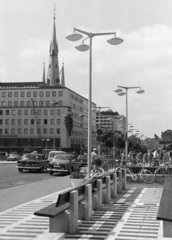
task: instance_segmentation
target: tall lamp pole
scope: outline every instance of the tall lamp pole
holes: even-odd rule
[[[81,45],[74,47],[78,50],[81,51],[85,51],[90,50],[89,53],[89,92],[88,111],[88,145],[87,162],[88,168],[87,175],[89,175],[91,168],[91,132],[92,118],[91,113],[92,95],[92,38],[96,36],[109,35],[113,34],[115,35],[113,39],[107,40],[107,42],[113,45],[117,45],[123,42],[124,41],[120,38],[117,38],[115,32],[103,33],[94,33],[88,32],[75,28],[74,29],[74,33],[66,37],[68,40],[72,41],[76,41],[80,40],[83,36],[81,34],[88,36],[83,40]],[[89,45],[85,44],[84,45],[84,40],[88,39],[89,37],[90,41]]]
[[[139,89],[139,90],[135,92],[139,94],[145,93],[143,92],[145,91],[140,88],[142,87],[132,87],[118,86],[118,88],[113,91],[116,92],[119,96],[123,96],[126,95],[126,125],[125,140],[125,159],[127,163],[128,157],[128,90],[131,89]],[[123,93],[123,88],[126,91],[124,92]]]

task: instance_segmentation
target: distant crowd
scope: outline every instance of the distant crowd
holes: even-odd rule
[[[171,165],[172,159],[172,151],[169,151],[161,149],[156,149],[154,150],[148,150],[147,152],[143,153],[141,151],[137,153],[137,152],[131,150],[128,154],[127,162],[132,163],[132,165],[147,164],[151,164],[151,163],[156,161],[160,164],[162,164],[166,162],[169,162]],[[125,151],[122,151],[120,155],[121,162],[124,162],[126,160],[125,155]]]

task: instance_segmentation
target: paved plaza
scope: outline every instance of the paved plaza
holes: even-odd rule
[[[105,239],[110,240],[117,239],[136,239],[140,240],[147,239],[159,239],[162,235],[162,226],[161,222],[156,220],[157,213],[162,192],[162,185],[156,185],[156,187],[151,185],[131,183],[127,185],[127,189],[123,190],[122,194],[118,194],[117,198],[113,199],[110,204],[103,206],[102,211],[94,212],[92,220],[88,222],[84,221],[79,225],[78,234],[70,236],[68,233],[63,239],[78,239],[82,240],[95,239]],[[56,202],[59,192],[54,192],[47,195],[19,205],[17,200],[15,206],[4,211],[0,211],[0,240],[17,240],[48,239],[48,237],[53,240],[57,239],[56,234],[48,234],[49,220],[45,217],[34,216],[34,212],[44,207]],[[55,179],[50,181],[43,181],[47,184],[53,185],[51,184],[56,181]],[[38,188],[38,184],[30,184],[30,188]],[[22,187],[16,188],[16,193],[21,191],[24,186]]]

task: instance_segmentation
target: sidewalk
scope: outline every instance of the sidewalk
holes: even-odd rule
[[[162,236],[162,230],[160,222],[156,220],[156,217],[159,203],[162,192],[162,188],[146,188],[148,185],[143,185],[146,187],[135,187],[132,183],[127,185],[127,189],[122,194],[118,194],[117,198],[113,199],[112,203],[103,207],[102,211],[94,213],[92,221],[88,222],[83,222],[79,227],[78,234],[70,236],[69,234],[63,239],[78,239],[83,240],[94,239],[101,240],[99,239],[114,240],[133,240],[158,239],[158,236]],[[30,240],[35,239],[48,240],[50,236],[52,240],[57,239],[57,234],[48,233],[48,218],[34,216],[33,213],[38,210],[55,202],[56,202],[59,192],[57,192],[34,200],[9,209],[0,213],[0,240]]]

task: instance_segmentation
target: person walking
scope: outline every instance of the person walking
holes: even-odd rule
[[[94,163],[97,158],[98,157],[96,148],[93,148],[93,152],[91,154],[91,164],[94,165]]]

